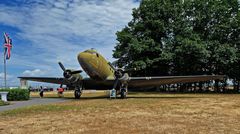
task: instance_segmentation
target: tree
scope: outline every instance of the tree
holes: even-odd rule
[[[119,65],[128,68],[136,67],[139,71],[135,73],[135,75],[139,74],[140,75],[146,74],[147,75],[151,74],[152,75],[169,75],[170,71],[173,55],[167,42],[171,43],[172,20],[177,17],[178,11],[183,9],[173,7],[178,7],[175,2],[170,1],[166,1],[160,0],[161,1],[154,0],[156,1],[142,1],[139,8],[133,10],[133,20],[121,31],[117,33],[117,39],[119,42],[115,48],[113,56],[116,58],[119,58]]]
[[[174,0],[143,0],[138,8],[132,10],[133,19],[128,24],[128,26],[117,32],[117,44],[114,51],[113,57],[118,59],[119,66],[130,68],[134,67],[138,69],[133,75],[182,75],[205,74],[223,74],[240,82],[239,74],[240,62],[240,8],[238,0],[196,0],[192,1]]]

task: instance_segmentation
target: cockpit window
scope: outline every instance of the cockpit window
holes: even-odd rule
[[[92,48],[93,49],[91,49],[83,51],[91,54],[95,54],[98,58],[99,56],[99,55],[96,50]]]
[[[97,54],[97,51],[94,49],[90,49],[85,51],[83,52],[85,52],[93,54]]]

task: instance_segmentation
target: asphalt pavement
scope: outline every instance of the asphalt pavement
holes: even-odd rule
[[[10,105],[0,106],[0,112],[13,109],[24,107],[30,106],[43,104],[47,104],[61,102],[69,101],[69,99],[59,98],[31,98],[30,100],[26,101],[10,101]]]

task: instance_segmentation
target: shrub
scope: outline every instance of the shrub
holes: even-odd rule
[[[14,101],[25,100],[29,100],[30,95],[29,90],[25,89],[1,89],[0,91],[6,91],[8,92],[7,99],[9,101]]]
[[[0,106],[9,105],[10,103],[9,102],[5,102],[1,100],[0,101]]]

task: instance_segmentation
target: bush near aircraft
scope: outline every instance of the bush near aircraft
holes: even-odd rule
[[[8,92],[7,99],[9,101],[16,101],[25,100],[29,100],[30,96],[29,90],[25,89],[1,89],[0,91],[6,91]]]
[[[9,105],[9,102],[5,102],[1,100],[0,101],[0,106]]]

